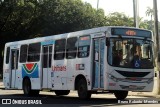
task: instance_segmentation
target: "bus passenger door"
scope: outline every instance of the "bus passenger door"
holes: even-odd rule
[[[11,82],[10,87],[13,88],[17,88],[15,87],[16,81],[16,77],[18,68],[18,64],[19,50],[17,49],[11,49],[11,67],[10,80],[10,84]]]
[[[43,45],[42,59],[42,88],[51,88],[51,70],[52,72],[51,67],[52,53],[52,46],[50,45],[45,45],[44,47]]]
[[[93,39],[93,59],[92,63],[93,61],[93,67],[92,65],[93,70],[92,75],[92,88],[95,89],[103,88],[104,86],[104,54],[105,42],[105,38],[97,38]]]

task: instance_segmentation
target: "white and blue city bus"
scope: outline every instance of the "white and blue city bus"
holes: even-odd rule
[[[4,55],[3,76],[3,80],[5,89],[22,89],[25,95],[37,95],[41,90],[47,89],[55,92],[56,95],[68,95],[70,92],[70,90],[77,90],[79,98],[84,99],[90,98],[91,94],[98,93],[113,93],[117,99],[124,99],[128,96],[128,91],[142,91],[140,92],[152,91],[153,87],[154,70],[153,61],[154,63],[153,54],[153,39],[152,32],[147,30],[137,28],[127,27],[106,26],[102,27],[79,31],[68,33],[49,36],[36,38],[27,40],[18,41],[6,43],[5,48]]]

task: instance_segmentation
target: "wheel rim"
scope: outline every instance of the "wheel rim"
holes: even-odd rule
[[[26,90],[27,94],[29,91],[29,84],[27,80]]]
[[[79,96],[83,97],[82,98],[86,96],[87,92],[86,94],[86,90],[85,87],[82,83],[79,87],[79,91],[78,89],[79,93],[78,91],[79,95]]]
[[[83,92],[83,88],[82,85],[79,89],[80,92]]]

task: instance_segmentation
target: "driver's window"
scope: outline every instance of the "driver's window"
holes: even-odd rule
[[[119,66],[122,60],[123,54],[123,44],[122,40],[118,40],[117,39],[113,40],[112,54],[113,55],[112,59],[113,57],[112,61],[113,59],[113,65],[115,66]]]

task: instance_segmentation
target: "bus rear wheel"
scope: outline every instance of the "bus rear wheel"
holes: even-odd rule
[[[31,83],[29,79],[27,78],[26,77],[23,81],[23,89],[24,95],[30,96],[32,93],[31,87]]]
[[[119,100],[123,100],[127,97],[128,93],[128,91],[115,91],[114,93],[115,97]]]
[[[29,96],[38,96],[40,91],[38,90],[32,90],[31,87],[31,83],[29,78],[25,78],[23,82],[23,89],[24,95]]]
[[[92,92],[88,91],[87,86],[87,84],[85,80],[83,79],[81,79],[78,83],[77,92],[78,90],[78,95],[80,99],[87,99],[91,98],[91,93]]]
[[[70,90],[55,90],[55,94],[58,96],[63,95],[68,95],[70,92]]]

